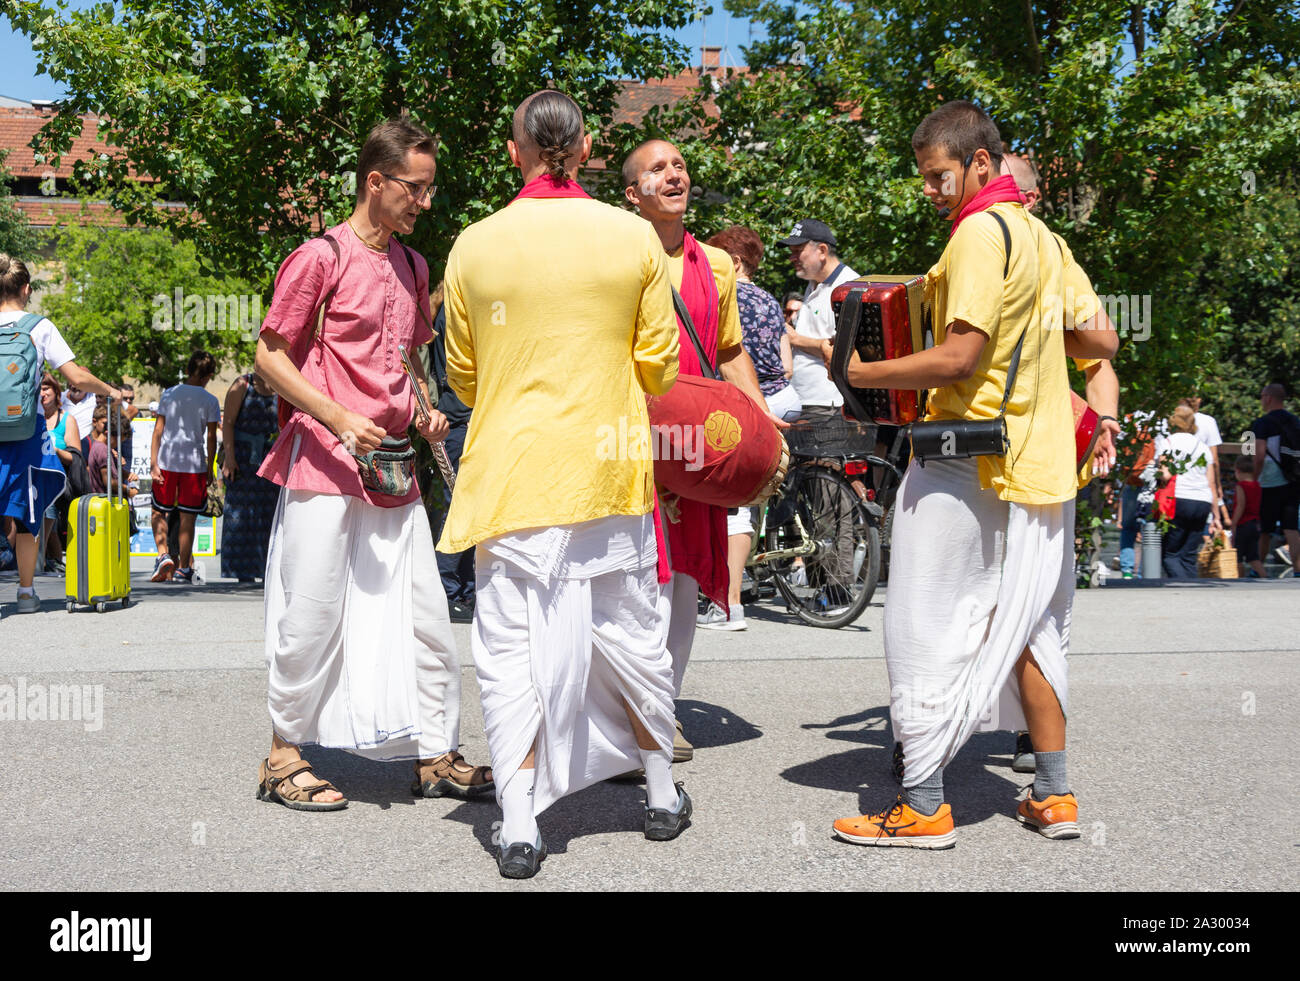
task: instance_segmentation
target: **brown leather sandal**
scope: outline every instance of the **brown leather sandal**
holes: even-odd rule
[[[328,802],[315,800],[315,795],[326,790],[339,791],[328,780],[304,787],[294,783],[291,777],[304,771],[315,776],[311,763],[303,759],[296,760],[277,768],[269,767],[269,758],[262,761],[259,770],[258,800],[276,802],[292,809],[306,811],[332,811],[344,809],[349,804],[346,798]]]
[[[494,795],[495,789],[490,766],[470,766],[459,752],[453,751],[435,759],[417,760],[415,764],[416,778],[411,787],[412,794],[418,797],[435,798],[449,796],[464,800],[474,800]]]

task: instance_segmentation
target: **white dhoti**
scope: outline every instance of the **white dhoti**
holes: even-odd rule
[[[476,551],[476,601],[472,645],[499,802],[529,751],[535,745],[534,817],[561,797],[641,766],[640,751],[624,707],[625,701],[664,753],[672,753],[674,725],[672,666],[665,648],[655,564],[655,540],[651,516],[612,517],[532,532],[521,532],[481,542]]]
[[[682,573],[673,573],[670,582],[664,586],[659,600],[661,616],[666,634],[666,644],[672,663],[673,687],[673,698],[680,696],[684,675],[692,648],[699,612],[699,585],[697,579]]]
[[[344,749],[377,760],[399,760],[436,757],[458,747],[461,676],[426,513],[420,502],[393,508],[378,507],[351,496],[281,490],[272,528],[265,579],[266,651],[269,669],[268,704],[275,732],[285,741]]]
[[[1025,728],[1013,667],[1028,646],[1065,713],[1068,699],[1066,659],[1074,580],[1074,500],[1048,505],[1027,505],[1001,501],[994,491],[980,489],[975,459],[933,461],[909,466],[895,504],[889,586],[885,612],[884,643],[891,688],[891,716],[896,738],[903,743],[906,787],[916,786],[951,761],[975,729]]]

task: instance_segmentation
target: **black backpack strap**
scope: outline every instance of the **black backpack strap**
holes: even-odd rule
[[[674,309],[686,328],[695,348],[704,376],[717,381],[718,373],[712,362],[708,359],[684,300],[676,288],[669,286],[672,290]]]
[[[429,315],[419,303],[418,298],[418,277],[411,250],[402,243],[399,242],[406,258],[416,287],[416,305],[421,317],[429,328],[432,333],[436,333],[432,324],[429,319]]]
[[[331,286],[326,293],[317,309],[314,319],[316,324],[314,334],[314,339],[319,339],[322,331],[325,311],[328,304],[337,290],[341,277],[339,270],[341,262],[341,254],[339,246],[336,240],[327,234],[320,237],[327,242],[333,251],[335,259],[335,275]]]

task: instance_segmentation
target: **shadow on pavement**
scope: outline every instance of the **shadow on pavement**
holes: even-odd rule
[[[814,632],[821,629],[802,623],[793,612],[788,612],[783,601],[778,599],[745,605],[745,619],[798,626]],[[837,629],[849,632],[871,632],[867,625],[856,622]],[[868,605],[867,609],[884,604],[874,599]],[[867,612],[864,608],[863,615]]]
[[[864,744],[862,748],[849,749],[785,769],[780,774],[783,779],[802,786],[838,791],[857,790],[861,813],[876,812],[887,808],[900,792],[892,774],[893,736],[889,723],[889,706],[879,706],[823,723],[805,723],[802,728],[810,730],[840,730],[825,732],[827,740]],[[1020,788],[1032,782],[1032,775],[1012,773],[1009,762],[1014,749],[1014,736],[1008,732],[976,732],[944,772],[945,794],[957,822],[974,823],[996,815],[1013,816]],[[988,772],[989,762],[1000,766],[1005,774]]]
[[[720,747],[760,738],[763,731],[732,711],[712,704],[680,698],[676,703],[677,719],[682,723],[684,737],[697,749]]]
[[[410,786],[414,778],[413,764],[409,761],[393,762],[374,761],[340,750],[311,745],[302,747],[302,755],[312,763],[317,777],[331,782],[351,801],[376,805],[386,810],[394,804],[414,804],[421,800],[410,793]]]
[[[548,854],[564,854],[572,840],[603,834],[633,834],[639,837],[644,833],[645,793],[643,785],[607,782],[598,783],[557,801],[540,816],[538,822]],[[498,834],[502,817],[494,799],[490,798],[485,801],[464,802],[446,815],[446,819],[470,825],[473,834],[486,854],[495,862],[498,845],[494,839]]]

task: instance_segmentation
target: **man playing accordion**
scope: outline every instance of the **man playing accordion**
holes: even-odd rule
[[[978,726],[1028,728],[1036,752],[1036,779],[1016,816],[1050,838],[1077,837],[1077,804],[1067,781],[1065,761],[1066,657],[1074,580],[1074,502],[1079,483],[1065,358],[1111,358],[1118,339],[1094,292],[1065,286],[1087,281],[1066,247],[1024,208],[1014,181],[1001,171],[1002,143],[997,128],[981,109],[961,101],[944,104],[920,124],[911,141],[927,198],[952,225],[948,245],[926,280],[936,328],[935,347],[893,360],[850,364],[849,381],[857,387],[929,390],[927,423],[943,429],[942,450],[910,464],[896,500],[884,641],[891,686],[891,719],[903,752],[903,791],[895,803],[881,812],[835,821],[835,835],[854,844],[949,848],[956,842],[951,810],[944,798],[943,770]],[[964,452],[960,439],[976,425],[999,426],[1005,417],[1006,452]]]

